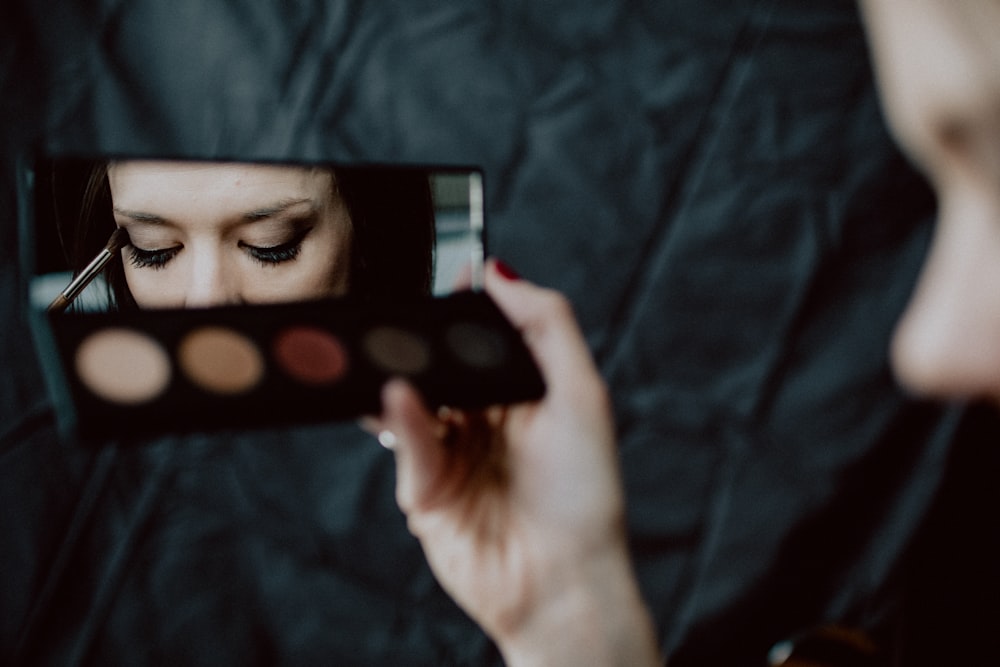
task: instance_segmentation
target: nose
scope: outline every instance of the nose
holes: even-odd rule
[[[232,304],[241,302],[238,284],[235,273],[226,263],[223,253],[217,248],[207,245],[191,247],[192,262],[184,299],[184,307],[189,308],[200,308]]]
[[[940,199],[939,221],[933,245],[912,299],[894,334],[891,354],[894,370],[901,384],[918,394],[940,398],[1000,398],[1000,200],[969,191],[946,192]]]

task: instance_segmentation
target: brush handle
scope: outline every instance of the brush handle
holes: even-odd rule
[[[113,255],[108,248],[104,248],[61,293],[49,306],[48,311],[60,311],[65,309],[101,271]]]
[[[73,301],[62,294],[60,294],[48,305],[47,310],[49,312],[63,312]]]
[[[125,228],[117,228],[110,238],[105,246],[94,258],[67,286],[50,304],[47,308],[48,312],[61,312],[66,309],[100,272],[120,249],[130,241]]]

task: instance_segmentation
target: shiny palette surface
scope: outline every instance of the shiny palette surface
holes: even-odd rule
[[[536,399],[545,393],[542,379],[520,336],[484,292],[468,291],[383,308],[342,300],[203,309],[52,315],[49,319],[59,350],[61,371],[69,397],[72,429],[87,439],[177,431],[252,428],[350,418],[379,412],[381,387],[388,378],[398,376],[412,380],[432,407],[442,405],[470,409]]]

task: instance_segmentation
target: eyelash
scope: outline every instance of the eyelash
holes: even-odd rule
[[[147,250],[131,246],[129,260],[132,266],[140,269],[149,268],[156,270],[163,268],[180,250],[180,247],[169,248],[165,249]]]
[[[261,247],[250,245],[240,241],[238,245],[246,251],[250,258],[264,266],[271,266],[295,260],[301,251],[302,243],[305,237],[311,230],[307,229],[298,233],[289,242],[267,247]],[[132,266],[140,269],[149,268],[155,270],[163,268],[176,255],[180,252],[182,246],[163,249],[148,250],[131,246],[129,260]]]
[[[250,257],[262,265],[275,265],[295,260],[299,254],[302,246],[302,242],[308,232],[306,230],[299,233],[288,242],[270,247],[257,247],[240,242],[240,247],[244,248]]]

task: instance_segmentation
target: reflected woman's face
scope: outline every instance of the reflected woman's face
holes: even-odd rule
[[[139,308],[190,307],[303,300],[345,294],[349,286],[352,226],[348,211],[338,192],[332,171],[297,166],[145,161],[122,161],[111,164],[108,175],[116,225],[126,228],[132,244],[122,250],[126,282]]]

